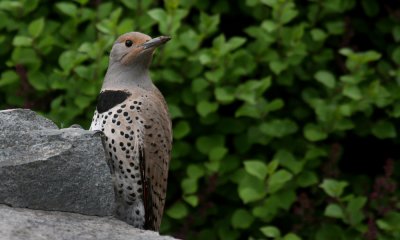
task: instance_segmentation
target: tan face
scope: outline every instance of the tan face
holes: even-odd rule
[[[110,55],[113,61],[118,61],[125,65],[145,63],[149,62],[154,51],[156,47],[161,45],[170,40],[170,37],[166,37],[162,36],[157,38],[152,39],[150,36],[137,32],[131,32],[121,35],[115,42]]]

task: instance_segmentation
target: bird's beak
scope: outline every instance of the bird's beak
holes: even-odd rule
[[[144,50],[145,49],[155,48],[167,42],[172,38],[168,36],[161,36],[152,39],[142,44]]]

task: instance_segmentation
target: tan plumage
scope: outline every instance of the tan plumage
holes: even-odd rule
[[[148,69],[154,49],[161,44],[169,40],[166,36],[153,39],[141,33],[134,32],[125,34],[118,38],[114,45],[110,55],[110,61],[109,66],[98,101],[96,110],[90,130],[101,130],[105,136],[104,146],[109,157],[109,164],[113,174],[116,196],[117,207],[116,212],[117,217],[137,227],[158,231],[160,226],[164,208],[168,174],[168,169],[171,153],[172,141],[171,122],[169,117],[167,105],[162,95],[149,78]]]

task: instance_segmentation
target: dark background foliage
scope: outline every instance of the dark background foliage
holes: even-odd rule
[[[0,55],[3,63],[0,67],[0,105],[2,109],[17,107],[30,108],[50,118],[63,128],[76,122],[88,128],[95,106],[95,102],[108,62],[108,53],[117,35],[134,30],[153,35],[171,35],[173,39],[156,53],[152,66],[152,78],[167,99],[174,125],[174,146],[170,172],[167,204],[161,232],[189,239],[255,239],[266,238],[290,240],[305,239],[400,239],[399,195],[397,188],[399,171],[400,63],[400,3],[395,0],[242,0],[196,0],[134,1],[78,0],[72,1],[0,0]]]

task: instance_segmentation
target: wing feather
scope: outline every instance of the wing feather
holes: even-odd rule
[[[143,174],[144,184],[144,193],[145,215],[146,217],[145,228],[158,231],[160,226],[164,208],[167,186],[169,162],[171,157],[172,139],[171,121],[168,113],[168,109],[164,99],[158,92],[152,96],[151,101],[143,101],[143,118],[145,119],[144,128],[144,146],[143,150],[144,168]]]

